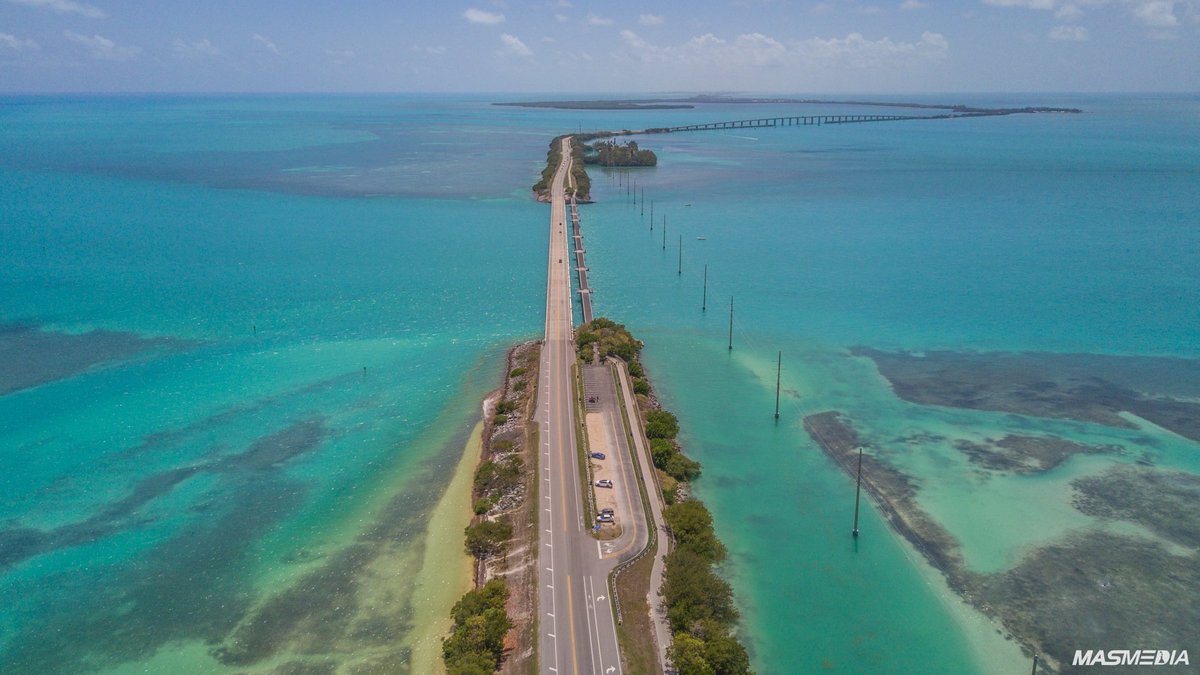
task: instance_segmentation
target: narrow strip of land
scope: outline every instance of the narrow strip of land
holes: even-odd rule
[[[543,503],[539,525],[539,672],[557,675],[588,673],[621,675],[622,671],[615,622],[606,580],[617,559],[604,557],[596,540],[587,534],[593,517],[582,512],[575,407],[574,372],[575,356],[568,242],[566,230],[566,182],[572,164],[571,138],[562,138],[561,159],[552,181],[545,334],[537,412],[540,429],[539,497]]]

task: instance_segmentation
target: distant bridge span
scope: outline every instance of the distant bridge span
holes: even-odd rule
[[[690,131],[719,130],[789,126],[815,126],[836,124],[923,119],[944,119],[951,115],[925,115],[921,116],[889,115],[818,115],[816,116],[796,116],[761,118],[644,129],[644,133],[668,133]]]

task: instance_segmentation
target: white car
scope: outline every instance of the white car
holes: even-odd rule
[[[603,488],[612,488],[613,484],[611,480],[607,479],[601,479],[596,481],[595,486]]]

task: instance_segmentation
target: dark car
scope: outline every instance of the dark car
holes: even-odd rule
[[[600,510],[600,515],[614,516],[614,510],[611,508],[604,508]]]
[[[589,455],[593,459],[602,460],[606,459],[605,454],[598,452],[594,452]]]

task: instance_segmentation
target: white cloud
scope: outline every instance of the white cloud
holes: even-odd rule
[[[984,4],[1002,7],[1022,7],[1032,9],[1051,10],[1056,6],[1058,0],[983,0]]]
[[[504,15],[500,13],[495,13],[475,8],[469,8],[461,14],[468,22],[475,24],[492,25],[503,23],[506,19]]]
[[[499,53],[503,55],[512,55],[524,57],[531,57],[533,53],[524,42],[515,36],[504,32],[500,37],[502,44]]]
[[[627,48],[624,53],[642,62],[713,68],[751,68],[780,67],[799,68],[822,65],[866,69],[896,66],[915,59],[940,59],[949,51],[949,44],[940,33],[925,32],[917,42],[898,42],[886,37],[872,41],[857,33],[852,33],[843,38],[813,38],[787,44],[761,33],[742,34],[730,40],[718,37],[711,33],[695,37],[680,45],[662,46],[650,44],[630,30],[622,30],[621,35]]]
[[[0,32],[0,48],[8,49],[16,51],[35,50],[40,47],[33,39],[23,39],[7,33]]]
[[[1051,29],[1048,36],[1052,39],[1062,41],[1067,41],[1082,42],[1088,40],[1088,31],[1085,27],[1074,25],[1059,25]]]
[[[78,14],[90,18],[106,18],[106,13],[100,8],[73,0],[9,0],[10,3],[40,8],[48,9],[61,14]]]
[[[928,3],[917,0],[905,0],[900,4],[900,9],[908,11],[914,10],[923,9],[928,7]]]
[[[62,34],[70,41],[76,43],[87,49],[91,57],[99,60],[122,61],[133,59],[141,53],[141,49],[135,46],[122,46],[109,39],[97,34],[88,36],[67,30]]]
[[[641,14],[639,17],[638,23],[645,26],[658,25],[662,25],[665,21],[664,17],[660,15],[650,14]]]
[[[447,50],[445,46],[429,46],[413,45],[410,49],[411,52],[432,56],[445,54]]]
[[[268,38],[255,32],[252,37],[254,41],[258,43],[272,53],[278,55],[280,52],[276,44]]]
[[[196,42],[187,42],[181,39],[176,39],[173,43],[172,51],[177,57],[187,59],[199,59],[205,57],[216,57],[222,54],[221,50],[211,43],[209,39],[206,38]]]
[[[324,52],[326,56],[330,57],[333,63],[337,65],[344,65],[355,58],[356,54],[353,50],[343,50],[325,49]]]
[[[1076,22],[1084,16],[1086,9],[1109,7],[1122,8],[1128,11],[1137,22],[1154,30],[1148,36],[1158,39],[1164,35],[1164,30],[1176,28],[1181,25],[1180,17],[1177,13],[1177,8],[1187,16],[1193,15],[1196,11],[1196,0],[986,0],[981,0],[985,4],[1000,7],[1015,7],[1039,10],[1053,10],[1057,19],[1064,22]]]
[[[555,20],[560,23],[565,23],[569,21],[569,18],[566,14],[556,13],[554,16]]]
[[[1084,10],[1074,4],[1065,4],[1057,9],[1055,13],[1055,17],[1060,20],[1067,21],[1076,21],[1082,18],[1085,14]]]
[[[1139,21],[1145,25],[1157,28],[1167,28],[1179,26],[1179,21],[1174,12],[1175,1],[1169,0],[1150,0],[1139,2],[1132,11]]]
[[[614,19],[603,17],[589,13],[587,17],[587,24],[594,26],[608,26],[614,23]]]

